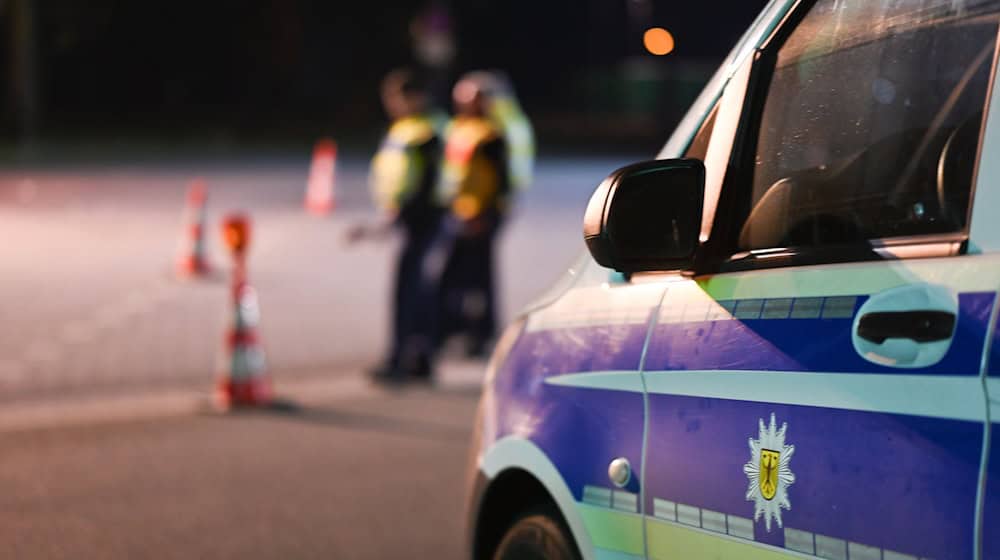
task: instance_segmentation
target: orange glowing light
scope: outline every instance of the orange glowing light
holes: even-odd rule
[[[643,38],[643,44],[649,53],[660,56],[665,55],[673,51],[675,46],[674,38],[670,32],[663,28],[655,27],[645,31]]]

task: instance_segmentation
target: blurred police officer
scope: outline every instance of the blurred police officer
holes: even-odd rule
[[[387,133],[371,163],[370,186],[375,202],[385,213],[389,224],[402,233],[403,240],[397,262],[394,293],[393,333],[390,352],[383,364],[372,373],[377,381],[400,381],[410,378],[428,379],[432,370],[435,341],[439,273],[426,270],[427,253],[437,233],[444,210],[438,203],[435,195],[442,144],[429,106],[426,88],[420,77],[413,70],[399,69],[388,74],[383,82],[381,93],[385,108],[392,121]]]
[[[533,127],[520,105],[510,81],[506,74],[498,70],[469,72],[464,78],[477,81],[486,90],[491,92],[486,113],[499,127],[506,141],[509,153],[508,162],[508,171],[512,189],[519,192],[526,189],[532,184],[536,149]]]
[[[507,145],[502,130],[488,114],[492,93],[491,84],[475,79],[462,78],[454,87],[453,96],[456,115],[448,127],[440,188],[449,207],[446,229],[452,233],[451,249],[441,282],[443,312],[441,330],[442,337],[461,332],[467,336],[467,350],[470,355],[482,355],[497,331],[494,267],[494,241],[508,209],[511,190]]]

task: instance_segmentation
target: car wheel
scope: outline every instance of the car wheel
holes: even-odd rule
[[[493,556],[493,560],[579,560],[579,555],[567,528],[553,508],[540,508],[528,511],[518,516],[504,534]]]

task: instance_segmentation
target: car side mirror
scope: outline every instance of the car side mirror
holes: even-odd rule
[[[597,188],[590,200],[584,218],[584,238],[590,252],[600,265],[625,273],[682,269],[690,267],[699,244],[705,184],[705,169],[702,161],[694,159],[669,159],[644,162],[623,167],[609,175]]]

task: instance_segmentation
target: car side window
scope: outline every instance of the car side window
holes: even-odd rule
[[[760,121],[748,214],[739,235],[738,246],[742,250],[788,247],[834,246],[894,237],[958,232],[964,230],[997,39],[999,2],[978,0],[917,0],[902,2],[872,2],[868,0],[818,0],[778,49]]]

